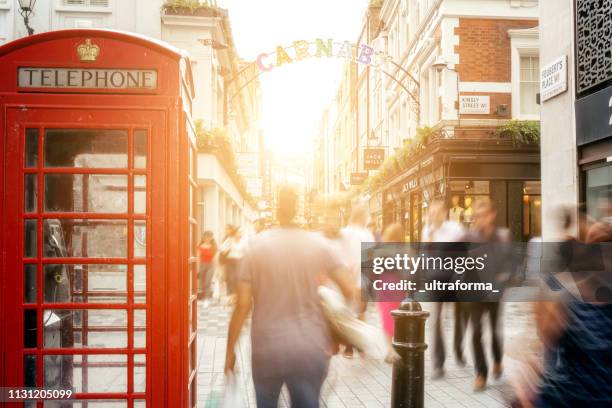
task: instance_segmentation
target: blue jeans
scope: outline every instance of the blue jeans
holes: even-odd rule
[[[321,357],[311,358],[290,367],[280,367],[275,364],[253,362],[253,380],[258,408],[277,408],[279,396],[284,383],[287,387],[291,401],[291,408],[318,408],[322,385],[327,375],[329,364],[328,356],[322,355]]]

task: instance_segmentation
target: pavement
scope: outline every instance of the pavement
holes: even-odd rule
[[[466,357],[468,364],[464,367],[458,366],[452,356],[447,356],[445,378],[432,380],[431,346],[426,352],[425,371],[425,408],[491,407],[508,407],[507,401],[511,394],[510,379],[519,375],[520,364],[515,355],[521,355],[525,346],[535,341],[533,330],[533,321],[528,303],[504,303],[503,329],[507,352],[504,358],[504,374],[499,381],[490,380],[486,390],[482,392],[472,392],[474,373],[470,348],[471,333],[468,328],[466,340]],[[329,374],[322,391],[321,407],[390,407],[390,402],[392,366],[383,361],[357,356],[349,360],[339,355],[332,358]],[[198,325],[198,407],[218,407],[224,393],[225,381],[223,372],[228,326],[231,310],[230,306],[216,303],[205,307],[200,301]],[[256,407],[251,377],[249,324],[242,332],[237,353],[237,370],[245,407]],[[448,355],[451,347],[453,319],[451,307],[445,307],[443,324]],[[376,306],[373,302],[368,308],[367,322],[379,326],[380,320]],[[433,322],[431,316],[426,322],[426,342],[432,344]],[[288,395],[284,389],[278,407],[290,407]],[[422,304],[425,310],[433,311],[433,304]],[[487,350],[489,334],[486,330],[483,336]]]

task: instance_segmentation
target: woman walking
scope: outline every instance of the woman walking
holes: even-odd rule
[[[230,302],[232,302],[233,297],[235,294],[237,279],[238,267],[244,251],[244,245],[239,227],[231,225],[226,225],[226,236],[219,250],[219,261],[225,270],[225,277],[227,293],[231,297]]]
[[[200,285],[198,294],[198,298],[205,301],[205,307],[212,294],[211,288],[212,278],[214,274],[214,257],[217,251],[217,245],[212,231],[205,231],[198,246],[199,262],[199,279]]]
[[[395,223],[386,227],[382,236],[382,242],[389,244],[396,244],[397,247],[386,246],[383,250],[376,253],[376,256],[391,256],[396,253],[398,249],[402,249],[405,240],[403,227],[399,224]],[[399,308],[401,302],[396,300],[379,298],[377,303],[384,332],[389,343],[391,344],[394,334],[394,321],[391,312]],[[399,283],[401,278],[397,271],[387,271],[381,276],[386,283]],[[385,362],[392,363],[399,357],[391,346],[388,354],[385,359]]]

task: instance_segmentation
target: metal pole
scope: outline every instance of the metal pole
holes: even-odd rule
[[[27,30],[28,34],[28,36],[30,36],[34,34],[34,30],[33,29],[29,24],[29,18],[28,16],[24,16],[24,24]]]
[[[393,364],[391,408],[424,408],[424,353],[427,347],[425,340],[425,322],[429,315],[428,311],[423,311],[419,303],[407,297],[402,303],[398,309],[391,312],[394,319],[395,329],[392,345],[401,358]]]

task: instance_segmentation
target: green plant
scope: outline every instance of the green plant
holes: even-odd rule
[[[242,176],[238,174],[236,156],[230,140],[225,129],[221,128],[206,129],[203,124],[203,120],[196,120],[195,125],[196,139],[199,152],[211,153],[215,155],[241,194],[252,206],[256,206],[256,201],[248,192],[246,188],[246,182]]]
[[[376,174],[369,177],[363,184],[363,189],[374,191],[383,187],[386,182],[410,166],[413,156],[426,147],[437,131],[430,127],[426,127],[418,128],[414,138],[404,140],[404,144],[395,154],[388,157],[383,163]]]
[[[420,149],[426,146],[429,142],[432,137],[435,133],[434,129],[428,126],[423,126],[425,127],[417,128],[416,133],[416,144],[415,148]]]
[[[515,146],[522,144],[539,144],[540,140],[540,121],[531,121],[511,120],[497,129],[497,135],[506,138],[510,138]]]
[[[169,9],[176,12],[180,9],[189,9],[192,14],[195,10],[205,8],[217,8],[217,0],[166,0],[162,7],[165,9]]]

